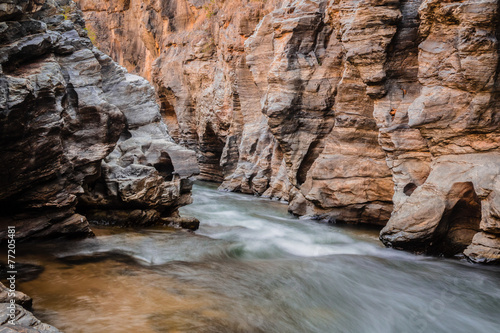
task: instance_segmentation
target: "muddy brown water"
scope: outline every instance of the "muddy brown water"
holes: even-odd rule
[[[28,281],[18,283],[18,289],[34,297],[34,312],[38,317],[68,333],[85,332],[315,332],[395,332],[500,332],[500,267],[476,266],[463,261],[420,256],[384,248],[378,240],[378,232],[374,230],[338,226],[296,219],[287,214],[286,205],[240,194],[220,192],[212,185],[198,182],[194,188],[194,204],[182,209],[183,214],[198,217],[202,223],[200,230],[195,233],[169,231],[160,228],[144,230],[96,228],[97,238],[74,242],[49,243],[22,249],[19,261],[44,267]]]

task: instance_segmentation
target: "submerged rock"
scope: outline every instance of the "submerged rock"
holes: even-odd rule
[[[163,218],[161,219],[161,223],[168,226],[179,229],[185,229],[193,231],[195,231],[199,228],[200,222],[198,219],[191,217],[169,217],[167,218]]]

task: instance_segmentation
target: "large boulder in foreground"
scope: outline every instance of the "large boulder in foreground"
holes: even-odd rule
[[[17,1],[0,10],[0,165],[0,239],[6,239],[7,226],[16,226],[17,240],[56,237],[83,237],[92,235],[86,216],[79,214],[77,207],[79,197],[100,179],[119,185],[101,193],[107,201],[114,201],[116,191],[124,193],[116,207],[162,208],[162,213],[176,215],[176,207],[190,202],[190,184],[187,178],[197,171],[196,163],[190,164],[192,153],[172,143],[161,118],[149,110],[158,110],[151,86],[142,78],[128,74],[92,45],[79,12],[72,1]],[[114,151],[106,163],[101,161]],[[143,153],[142,157],[134,153],[138,149]],[[95,200],[98,209],[105,208]],[[160,193],[151,195],[152,188]]]
[[[155,100],[155,91],[146,79],[128,73],[125,69],[116,65],[108,56],[101,53],[98,56],[102,70],[106,75],[103,81],[104,95],[125,114],[127,121],[127,128],[122,134],[113,152],[103,160],[101,176],[85,185],[85,194],[81,197],[80,206],[88,218],[95,222],[119,225],[149,225],[159,222],[161,217],[178,217],[177,208],[192,202],[191,193],[192,182],[188,178],[199,173],[196,157],[193,151],[182,147],[173,142],[161,117],[159,107]]]

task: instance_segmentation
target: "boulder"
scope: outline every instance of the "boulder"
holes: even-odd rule
[[[87,35],[93,35],[85,26],[81,13],[72,1],[26,1],[6,1],[0,5],[0,160],[3,167],[0,172],[0,241],[7,238],[7,226],[16,226],[16,240],[43,239],[55,237],[85,237],[93,235],[84,212],[91,204],[100,209],[108,209],[107,203],[113,203],[113,208],[159,209],[164,215],[175,214],[177,207],[190,203],[190,176],[199,172],[193,151],[177,146],[171,139],[159,113],[152,86],[141,77],[130,74],[93,46]],[[78,207],[79,198],[83,195],[88,197],[93,190],[103,197]],[[109,184],[110,190],[99,191],[94,189],[95,184]]]

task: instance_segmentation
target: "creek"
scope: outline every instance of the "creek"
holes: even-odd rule
[[[288,214],[286,205],[252,196],[217,191],[214,185],[197,182],[193,190],[194,203],[181,209],[183,215],[197,217],[201,222],[201,228],[194,233],[153,228],[142,230],[96,227],[97,238],[79,241],[45,243],[25,249],[19,257],[23,262],[43,266],[44,270],[28,281],[20,282],[17,288],[34,298],[34,315],[67,333],[134,332],[298,332],[402,333],[407,332],[500,332],[500,268],[496,266],[477,266],[464,261],[416,255],[382,247],[378,239],[378,231],[354,226],[341,226],[294,218]]]

